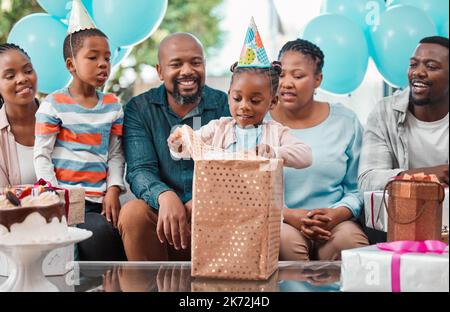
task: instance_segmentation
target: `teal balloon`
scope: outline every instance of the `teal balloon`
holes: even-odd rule
[[[97,27],[107,35],[111,42],[118,46],[129,46],[137,44],[145,40],[158,28],[164,17],[167,9],[168,0],[98,0],[84,0],[83,3]]]
[[[444,37],[449,38],[449,20],[447,20],[442,26],[439,30],[439,35]]]
[[[322,13],[336,14],[344,16],[355,22],[368,35],[370,28],[378,26],[381,14],[386,10],[386,5],[384,0],[323,0],[321,9]]]
[[[39,5],[48,13],[60,19],[65,19],[69,11],[71,6],[70,6],[72,1],[70,0],[38,0]]]
[[[333,14],[325,14],[317,17],[308,23],[303,32],[302,38],[314,43],[320,47],[325,56],[325,62],[323,72],[323,81],[321,87],[322,89],[335,94],[347,94],[353,92],[363,82],[367,69],[369,56],[367,44],[362,30],[352,21],[344,16]]]
[[[33,66],[38,74],[38,91],[44,93],[50,93],[67,85],[71,78],[70,74],[66,68],[63,53],[63,44],[67,31],[67,26],[58,20],[57,18],[45,13],[35,13],[27,16],[18,21],[13,27],[9,34],[7,41],[21,46],[30,56]]]
[[[400,4],[405,5],[410,5],[418,8],[422,10],[431,17],[436,26],[438,30],[442,28],[445,23],[449,20],[449,0],[391,0],[391,6]]]
[[[433,36],[437,34],[434,23],[426,13],[416,7],[410,6],[399,5],[388,8],[389,9],[382,14],[380,26],[371,33],[371,55],[379,71],[386,81],[386,82],[395,87],[405,88],[408,85],[407,72],[409,65],[409,60],[418,44],[421,39],[428,36]]]

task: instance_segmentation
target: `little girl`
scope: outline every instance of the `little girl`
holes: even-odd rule
[[[268,111],[272,109],[278,102],[277,90],[281,66],[277,61],[266,68],[246,67],[239,67],[237,62],[230,68],[233,73],[230,88],[228,93],[230,110],[232,117],[224,117],[218,120],[214,120],[195,132],[205,144],[231,152],[245,152],[254,151],[257,155],[268,158],[276,158],[283,159],[285,166],[301,169],[310,166],[312,162],[312,156],[311,149],[290,133],[290,129],[272,120],[266,121],[264,119]],[[180,158],[186,157],[187,153],[180,128],[177,128],[168,139],[169,147],[173,156]]]
[[[200,138],[204,144],[230,152],[248,153],[253,151],[259,156],[267,158],[276,158],[284,160],[284,165],[299,169],[309,167],[312,162],[312,153],[310,148],[290,133],[288,128],[274,121],[264,121],[265,116],[278,102],[277,92],[281,70],[281,63],[277,62],[270,63],[263,45],[260,34],[252,17],[246,36],[244,46],[242,50],[240,60],[231,67],[232,75],[230,88],[228,94],[230,110],[232,117],[225,117],[218,120],[214,120],[196,132],[196,136]],[[180,158],[188,156],[187,149],[182,147],[187,144],[183,141],[182,130],[178,127],[168,139],[168,144],[173,156]]]

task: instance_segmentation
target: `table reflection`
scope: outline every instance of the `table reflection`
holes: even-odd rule
[[[267,280],[259,281],[228,280],[191,277],[191,267],[189,262],[155,263],[124,262],[120,263],[77,262],[73,273],[72,271],[75,291],[104,292],[268,292],[312,291],[317,292],[339,291],[340,267],[340,262],[280,262],[279,269]]]

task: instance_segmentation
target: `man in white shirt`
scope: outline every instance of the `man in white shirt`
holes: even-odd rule
[[[410,60],[410,64],[408,72],[409,88],[381,101],[374,110],[369,117],[364,136],[359,171],[359,187],[362,192],[377,190],[382,190],[391,178],[399,175],[419,173],[435,174],[442,183],[449,185],[449,152],[449,38],[435,36],[424,38],[419,44]]]

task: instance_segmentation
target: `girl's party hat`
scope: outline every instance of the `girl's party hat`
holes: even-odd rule
[[[238,67],[268,68],[272,67],[271,66],[266,51],[262,42],[261,37],[258,30],[253,17],[252,16],[247,32],[244,44],[238,64]]]

